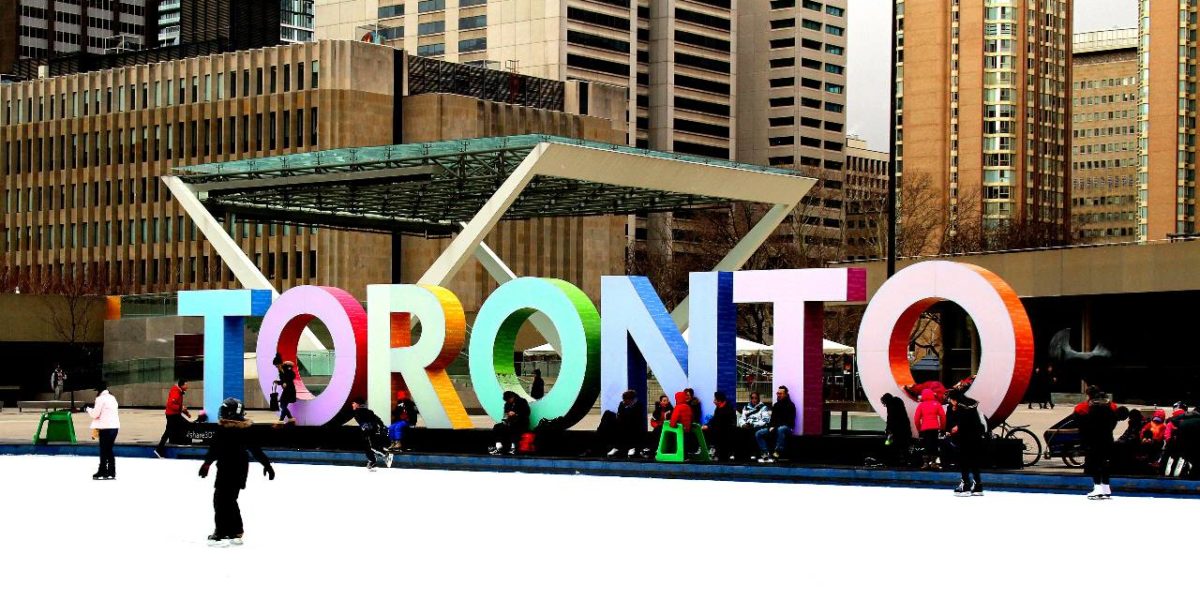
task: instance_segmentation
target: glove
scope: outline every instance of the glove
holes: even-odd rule
[[[203,463],[199,471],[199,476],[202,478],[206,478],[208,474],[210,465],[207,463]]]
[[[269,464],[264,466],[263,474],[268,477],[268,479],[273,481],[275,477],[275,472],[273,468]]]

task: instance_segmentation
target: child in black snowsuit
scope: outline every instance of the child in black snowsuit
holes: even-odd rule
[[[251,422],[244,418],[241,404],[235,399],[229,398],[224,401],[219,412],[219,426],[210,444],[199,474],[201,478],[207,477],[211,465],[215,462],[217,466],[217,475],[215,480],[213,502],[215,517],[215,531],[207,538],[212,545],[222,545],[230,543],[240,545],[242,541],[243,527],[238,500],[239,492],[245,488],[248,474],[248,451],[263,467],[265,476],[273,481],[275,474],[268,458],[258,446],[252,443],[249,430]]]
[[[372,411],[359,399],[351,400],[351,406],[353,410],[353,417],[361,429],[365,447],[364,452],[367,458],[367,468],[372,471],[377,467],[377,458],[383,458],[389,468],[392,462],[392,454],[388,453],[383,450],[387,429],[381,418]]]

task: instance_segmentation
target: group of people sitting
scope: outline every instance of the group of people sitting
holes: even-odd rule
[[[1126,428],[1115,442],[1114,457],[1118,464],[1134,471],[1148,471],[1159,475],[1171,477],[1190,477],[1192,466],[1184,455],[1184,441],[1179,429],[1191,418],[1195,418],[1197,413],[1182,402],[1176,402],[1172,408],[1169,417],[1165,409],[1156,409],[1148,421],[1140,410],[1130,408],[1125,415]]]
[[[763,402],[757,392],[751,392],[748,403],[737,409],[736,402],[721,391],[714,392],[714,412],[702,420],[701,403],[691,388],[675,393],[674,404],[666,394],[660,395],[650,415],[650,431],[645,428],[645,411],[633,390],[625,391],[616,410],[603,412],[597,432],[597,450],[608,457],[652,457],[657,449],[665,425],[682,428],[686,454],[694,456],[700,450],[696,430],[702,432],[709,449],[709,458],[716,461],[723,460],[751,459],[753,452],[748,450],[756,445],[758,450],[757,462],[770,463],[785,457],[787,442],[795,422],[796,408],[785,385],[777,390],[775,403]]]

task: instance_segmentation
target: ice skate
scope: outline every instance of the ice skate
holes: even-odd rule
[[[228,537],[228,541],[231,545],[235,546],[239,546],[243,545],[243,537],[240,533],[239,535],[229,538]]]
[[[1104,496],[1102,486],[1098,484],[1096,484],[1091,492],[1086,495],[1089,500],[1099,500],[1104,499]]]
[[[972,494],[966,481],[962,479],[954,491],[954,495],[957,497],[968,497]]]
[[[494,447],[488,450],[488,453],[492,455],[500,455],[502,452],[502,445],[498,442]]]
[[[1102,498],[1106,500],[1112,499],[1111,488],[1109,484],[1101,484],[1100,488],[1101,492]]]
[[[164,453],[158,449],[157,448],[153,451],[155,456],[156,457],[160,459],[165,459],[166,457]]]
[[[975,480],[971,488],[970,495],[973,496],[983,496],[984,494],[983,488],[982,484]]]
[[[373,472],[376,471],[377,465],[375,462],[368,462],[366,466],[366,467],[369,472]]]
[[[385,455],[384,460],[386,467],[390,469],[392,466],[394,455],[390,453]]]
[[[229,539],[218,535],[215,533],[207,536],[207,542],[210,547],[226,547],[230,544]]]

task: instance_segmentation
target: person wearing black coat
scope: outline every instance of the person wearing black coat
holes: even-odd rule
[[[792,432],[796,417],[796,407],[790,397],[789,389],[785,386],[780,386],[776,393],[776,399],[773,405],[771,417],[767,426],[758,430],[755,434],[756,441],[760,451],[759,462],[768,463],[784,457],[787,438]],[[774,438],[774,447],[773,452],[769,453],[768,438]]]
[[[372,411],[359,399],[351,400],[353,416],[361,431],[364,444],[364,453],[367,459],[367,470],[375,470],[378,458],[384,458],[386,465],[390,468],[393,456],[383,450],[383,441],[386,436],[387,429],[381,418]]]
[[[885,426],[887,453],[889,466],[909,466],[909,455],[912,442],[912,432],[908,414],[903,399],[891,394],[884,394],[881,400],[886,410],[886,422]]]
[[[295,385],[295,381],[297,377],[294,364],[290,361],[284,361],[280,369],[278,382],[281,387],[281,391],[279,399],[279,409],[280,411],[278,424],[294,424],[295,420],[289,409],[289,405],[297,401],[297,393]]]
[[[713,394],[715,407],[712,417],[702,428],[710,449],[710,455],[713,460],[719,460],[722,454],[731,460],[734,458],[737,432],[737,416],[735,408],[723,391],[718,391]]]
[[[535,400],[539,400],[545,396],[545,383],[541,373],[540,369],[534,369],[534,376],[531,387],[531,397]]]
[[[982,458],[986,428],[983,418],[978,409],[979,403],[965,395],[961,390],[953,389],[946,394],[950,402],[950,409],[947,413],[947,430],[958,451],[958,459],[961,475],[960,485],[955,489],[955,494],[961,496],[983,496],[983,490],[980,469]]]
[[[522,435],[530,430],[530,408],[526,400],[514,392],[506,390],[503,394],[504,402],[504,415],[501,421],[493,427],[495,445],[488,453],[495,454],[507,453],[515,455],[517,443]]]
[[[250,430],[251,422],[244,418],[241,403],[230,397],[224,401],[219,412],[219,425],[211,441],[199,472],[200,478],[206,478],[213,463],[217,465],[213,499],[215,528],[213,534],[207,538],[212,545],[241,544],[244,531],[238,500],[239,493],[246,485],[249,469],[248,452],[263,466],[263,473],[270,480],[274,479],[275,473],[266,454],[252,440]]]
[[[1093,477],[1094,489],[1086,496],[1090,499],[1111,499],[1110,477],[1109,475],[1115,446],[1113,433],[1119,420],[1117,406],[1095,385],[1088,387],[1086,393],[1087,399],[1074,407],[1074,413],[1079,420],[1080,438],[1086,454],[1084,471]]]

